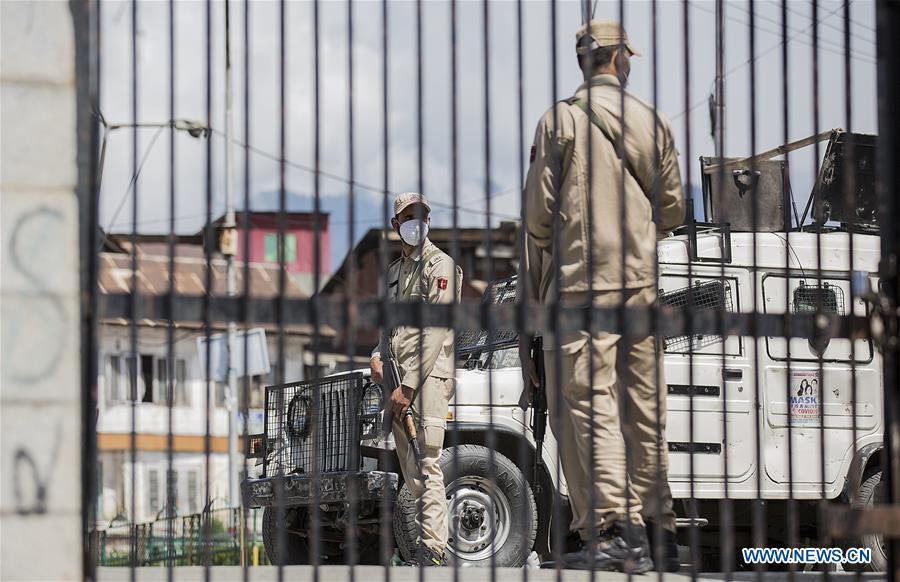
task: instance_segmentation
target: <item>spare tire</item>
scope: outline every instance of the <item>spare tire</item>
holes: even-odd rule
[[[450,561],[462,565],[490,567],[493,561],[497,567],[520,567],[525,564],[534,544],[538,525],[536,504],[532,490],[523,472],[504,455],[481,446],[462,445],[444,450],[440,460],[448,502],[449,539],[446,554]],[[418,532],[416,521],[417,501],[405,483],[398,494],[394,518],[394,531],[397,545],[404,560],[411,561],[415,556]]]

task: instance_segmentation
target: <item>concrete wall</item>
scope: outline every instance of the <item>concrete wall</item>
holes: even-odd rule
[[[75,36],[68,2],[0,2],[0,191],[0,253],[0,319],[3,331],[0,346],[0,529],[0,577],[4,580],[72,580],[81,578],[81,486],[79,248],[76,146]]]

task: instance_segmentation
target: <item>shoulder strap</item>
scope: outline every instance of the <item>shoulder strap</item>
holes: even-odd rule
[[[417,279],[423,276],[424,270],[430,260],[442,252],[439,248],[435,247],[430,250],[421,258],[414,274],[410,276],[405,289],[400,297],[405,300],[409,295]]]
[[[613,146],[615,152],[618,158],[623,161],[627,170],[643,190],[643,186],[638,178],[637,174],[624,152],[621,151],[619,142],[614,138],[605,123],[593,110],[585,101],[577,97],[573,97],[565,101],[570,104],[579,107],[588,117],[593,125],[598,128],[601,132]]]

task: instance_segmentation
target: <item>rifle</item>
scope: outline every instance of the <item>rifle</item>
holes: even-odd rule
[[[424,479],[422,468],[422,456],[417,437],[417,430],[412,410],[408,408],[402,420],[401,425],[408,440],[409,445],[414,455],[418,472],[420,478]],[[401,386],[401,381],[397,364],[392,356],[382,359],[383,365],[384,386],[389,394]],[[390,407],[386,405],[383,427],[386,435],[391,431],[393,420],[393,414]]]
[[[542,337],[538,336],[532,339],[531,350],[531,357],[534,362],[540,384],[533,387],[533,394],[532,401],[533,413],[531,421],[531,427],[535,444],[535,456],[533,470],[533,485],[537,496],[541,493],[539,474],[542,463],[542,455],[543,443],[545,438],[548,415],[546,389],[546,378],[543,355],[542,342]]]

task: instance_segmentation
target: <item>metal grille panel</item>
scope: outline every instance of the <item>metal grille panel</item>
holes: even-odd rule
[[[802,281],[799,287],[794,290],[792,306],[794,314],[822,312],[826,314],[845,315],[844,292],[840,287],[827,283],[809,285]]]
[[[730,286],[722,281],[709,281],[667,292],[661,291],[659,297],[660,306],[690,313],[702,310],[733,312],[732,293]],[[665,351],[671,353],[683,353],[704,348],[714,344],[722,340],[721,335],[713,335],[696,334],[692,335],[684,335],[668,336],[664,338]]]
[[[353,373],[315,381],[295,383],[267,387],[265,424],[267,440],[274,449],[267,452],[265,474],[326,472],[348,470],[351,462],[351,437],[354,433],[352,423],[357,421],[363,382],[363,374]]]

